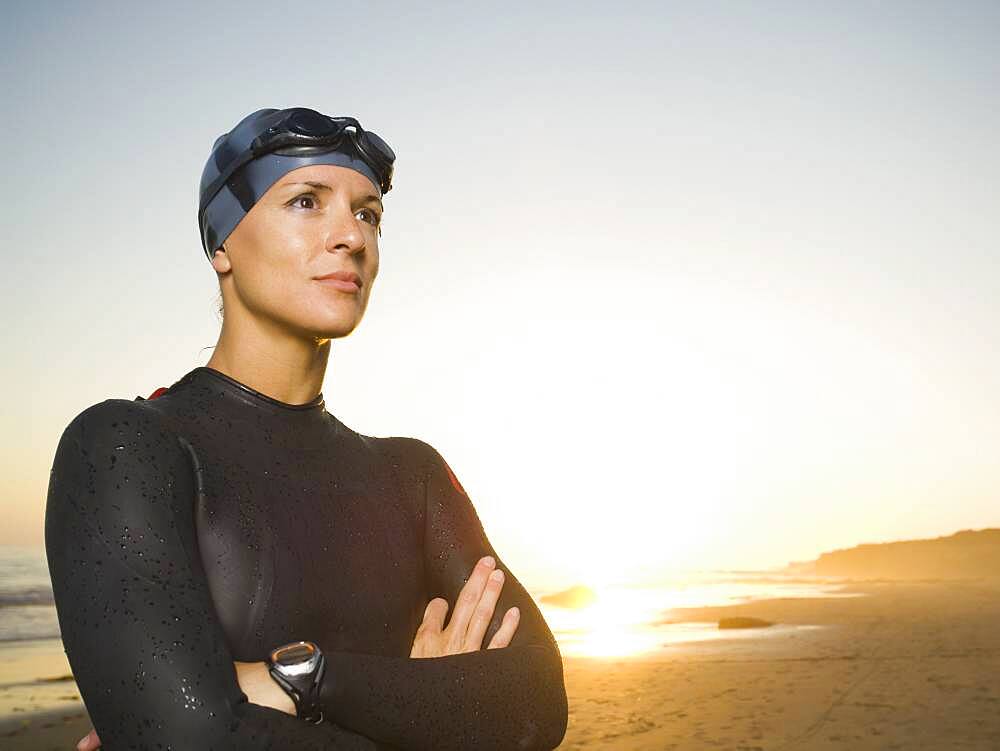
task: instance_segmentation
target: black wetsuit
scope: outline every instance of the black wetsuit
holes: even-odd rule
[[[491,546],[473,506],[445,461],[431,445],[410,437],[372,438],[353,431],[325,410],[322,395],[305,405],[290,405],[268,397],[215,370],[199,366],[154,398],[109,399],[84,409],[64,430],[52,466],[45,519],[46,549],[64,647],[90,716],[106,751],[130,749],[548,749],[557,746],[566,731],[567,707],[559,650],[535,603]],[[327,657],[321,696],[326,721],[318,725],[248,701],[237,681],[233,661],[262,662],[273,647],[298,639],[316,641]],[[492,555],[507,577],[480,651],[430,658],[408,657],[427,602],[438,595],[449,602],[449,617],[475,564],[483,555]],[[486,649],[508,608],[517,605],[522,616],[509,647]]]

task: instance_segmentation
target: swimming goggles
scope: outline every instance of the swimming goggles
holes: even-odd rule
[[[256,158],[268,153],[285,152],[291,155],[304,148],[311,151],[324,146],[333,151],[346,139],[350,139],[361,157],[373,169],[379,180],[383,195],[390,190],[395,154],[385,141],[374,132],[364,130],[356,118],[350,117],[330,117],[309,108],[296,107],[288,109],[285,115],[253,140],[247,149],[237,156],[203,192],[199,215],[237,170]]]

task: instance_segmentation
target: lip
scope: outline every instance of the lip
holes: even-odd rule
[[[362,285],[360,277],[357,273],[345,270],[340,270],[318,277],[314,277],[315,280],[320,282],[325,285],[333,287],[344,291],[353,292],[359,291]]]

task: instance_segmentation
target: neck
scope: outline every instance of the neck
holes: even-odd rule
[[[304,404],[316,397],[322,390],[330,349],[330,338],[310,338],[301,334],[296,335],[272,323],[247,315],[230,315],[227,311],[217,345],[206,366],[224,373],[261,393],[288,404]]]

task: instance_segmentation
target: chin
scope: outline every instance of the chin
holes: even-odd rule
[[[340,338],[348,335],[354,331],[361,319],[354,317],[337,320],[316,320],[305,323],[302,327],[304,330],[308,331],[311,337],[329,339]]]
[[[288,327],[302,332],[311,338],[339,338],[349,335],[358,325],[363,317],[367,305],[359,305],[359,301],[353,299],[349,301],[339,301],[339,304],[331,304],[327,301],[313,305],[301,305],[294,309],[285,311],[282,317]]]

